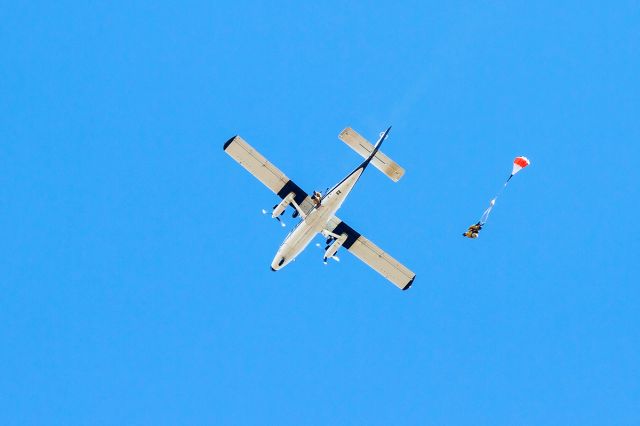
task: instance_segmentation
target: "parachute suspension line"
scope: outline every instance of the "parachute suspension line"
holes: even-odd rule
[[[483,226],[487,221],[489,216],[497,200],[502,194],[506,188],[509,182],[509,181],[513,176],[514,175],[510,175],[510,177],[504,182],[503,186],[490,202],[490,206],[485,210],[481,217],[480,222]]]
[[[490,202],[490,206],[484,211],[479,222],[482,226],[486,223],[493,208],[497,200],[502,194],[508,185],[510,181],[515,174],[516,173],[512,173],[504,183],[503,186]],[[519,169],[514,172],[518,173]]]
[[[502,195],[502,194],[508,185],[509,181],[510,180],[506,180],[502,187],[495,196],[493,200],[495,200]]]
[[[495,198],[491,200],[490,205],[484,212],[479,222],[480,222],[481,225],[483,225],[487,222],[489,215],[491,212],[495,204],[496,198]]]

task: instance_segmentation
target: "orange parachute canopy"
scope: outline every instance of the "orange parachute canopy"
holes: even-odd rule
[[[530,162],[527,158],[523,156],[519,156],[514,159],[512,172],[511,175],[512,176],[519,172],[522,169],[526,167],[530,164]]]

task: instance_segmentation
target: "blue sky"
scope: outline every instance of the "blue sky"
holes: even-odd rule
[[[640,410],[637,257],[639,121],[640,10],[636,2],[247,2],[60,2],[6,3],[0,29],[0,231],[0,423],[4,425],[47,424],[434,424],[538,425],[543,424],[639,424]],[[340,263],[322,266],[322,252],[312,246],[283,271],[273,274],[268,266],[286,232],[258,212],[275,204],[275,197],[221,151],[224,141],[238,133],[308,191],[330,187],[361,160],[336,138],[341,129],[351,125],[370,140],[389,125],[394,126],[383,150],[408,170],[397,185],[371,168],[339,212],[343,219],[418,273],[412,289],[403,293],[345,252]],[[514,178],[477,241],[462,239],[460,233],[477,219],[508,174],[515,155],[528,155],[533,165]]]

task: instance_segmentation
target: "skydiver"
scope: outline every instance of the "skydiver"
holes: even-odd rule
[[[316,207],[319,207],[321,203],[321,200],[322,196],[320,192],[316,191],[314,191],[314,193],[312,197],[312,201],[313,201]]]
[[[479,232],[482,228],[482,224],[483,223],[479,222],[474,225],[470,226],[466,232],[462,234],[465,237],[474,239],[478,237],[479,236]]]

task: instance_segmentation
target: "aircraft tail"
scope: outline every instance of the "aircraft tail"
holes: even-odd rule
[[[382,134],[375,146],[373,145],[350,127],[347,127],[339,134],[339,138],[376,168],[396,183],[404,175],[405,170],[395,162],[379,150],[380,146],[390,131],[391,126]]]

